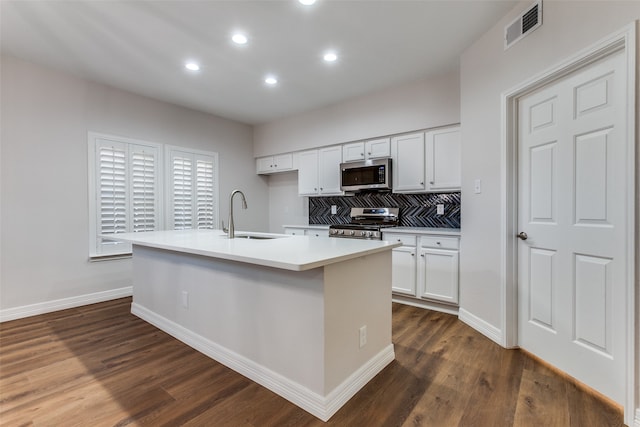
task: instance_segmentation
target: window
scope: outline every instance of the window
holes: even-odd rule
[[[216,228],[218,221],[218,162],[217,153],[190,150],[180,147],[166,146],[167,169],[170,174],[167,187],[169,192],[168,201],[168,220],[167,229],[211,229]]]
[[[162,172],[161,145],[153,143],[93,133],[89,133],[90,251],[90,257],[112,256],[131,253],[131,245],[114,241],[101,236],[129,232],[147,231],[160,229],[162,222]]]
[[[131,245],[111,240],[107,236],[121,233],[151,231],[163,229],[213,229],[218,225],[218,153],[199,151],[181,147],[166,146],[164,150],[161,144],[89,132],[89,167],[90,257],[95,258],[126,255],[131,254]],[[167,214],[165,223],[164,211],[165,201]],[[166,196],[162,190],[166,182]],[[162,162],[165,154],[168,163]]]

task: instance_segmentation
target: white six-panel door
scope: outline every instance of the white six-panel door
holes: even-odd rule
[[[521,98],[518,107],[518,180],[518,230],[528,235],[519,244],[518,286],[519,346],[534,354],[621,404],[625,400],[626,326],[626,273],[628,260],[626,256],[627,239],[631,239],[626,215],[628,211],[627,184],[625,125],[625,72],[623,55],[619,52]]]

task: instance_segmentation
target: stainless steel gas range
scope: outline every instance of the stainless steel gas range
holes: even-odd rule
[[[382,240],[382,229],[397,226],[399,222],[399,208],[387,208],[382,207],[378,208],[352,208],[350,213],[351,221],[349,224],[332,225],[329,228],[329,237],[348,238],[375,240]]]

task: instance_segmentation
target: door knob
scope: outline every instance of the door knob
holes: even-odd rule
[[[528,239],[528,236],[526,232],[521,232],[516,236],[520,239],[523,240],[523,241]]]

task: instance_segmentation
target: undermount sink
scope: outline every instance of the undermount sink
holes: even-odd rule
[[[235,237],[233,238],[239,239],[237,238],[246,239],[266,240],[272,239],[276,239],[280,237],[273,236],[269,236],[251,235],[235,235]]]

